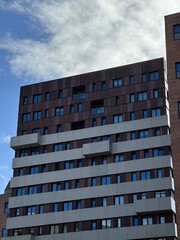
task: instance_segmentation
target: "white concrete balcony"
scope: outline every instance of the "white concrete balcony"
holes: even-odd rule
[[[112,150],[111,151],[112,147],[112,143],[111,145],[110,141],[103,141],[99,142],[83,144],[83,155],[87,157],[100,156],[108,154],[110,154]]]
[[[13,137],[11,139],[10,146],[15,150],[28,147],[36,147],[40,145],[41,143],[41,137],[39,133],[34,133],[32,134],[24,135]]]

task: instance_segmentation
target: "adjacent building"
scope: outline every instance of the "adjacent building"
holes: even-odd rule
[[[11,139],[11,146],[15,151],[15,157],[13,161],[13,177],[11,181],[11,197],[9,201],[9,216],[6,227],[7,235],[4,239],[42,240],[57,239],[70,240],[83,239],[92,240],[146,239],[171,240],[178,239],[178,224],[180,220],[179,212],[180,190],[178,185],[180,165],[179,161],[180,101],[180,86],[178,82],[180,77],[180,13],[166,16],[167,67],[163,58],[156,59],[55,80],[21,87],[17,135]]]

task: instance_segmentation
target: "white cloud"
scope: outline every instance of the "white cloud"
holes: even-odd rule
[[[24,14],[27,14],[32,23],[37,25],[39,30],[46,34],[47,38],[34,41],[33,39],[15,39],[10,36],[5,36],[0,39],[0,48],[9,51],[8,61],[10,65],[12,73],[31,82],[46,80],[100,69],[119,65],[126,64],[158,57],[165,56],[164,15],[176,12],[180,9],[180,0],[158,0],[160,1],[153,0],[149,1],[145,0],[93,0],[89,1],[83,0],[74,1],[70,0],[63,0],[59,1],[51,0],[37,1],[23,0],[15,0],[10,3],[3,6],[3,1],[0,2],[0,8],[4,8]]]
[[[9,144],[10,142],[11,136],[9,135],[2,135],[1,133],[0,138],[0,144]],[[0,168],[1,170],[1,166]]]

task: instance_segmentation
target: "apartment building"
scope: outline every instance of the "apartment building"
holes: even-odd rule
[[[179,188],[178,137],[180,104],[178,78],[180,78],[180,55],[178,51],[180,44],[180,13],[166,17],[167,67],[163,58],[156,59],[55,80],[21,87],[18,119],[17,136],[11,139],[11,146],[15,151],[15,157],[13,161],[13,177],[11,181],[11,197],[9,201],[9,216],[6,226],[7,235],[3,240],[21,239],[26,240],[52,240],[101,239],[107,240],[132,239],[170,240],[178,239],[179,205]],[[170,115],[173,119],[170,126]]]
[[[6,223],[8,215],[9,210],[8,209],[8,202],[10,195],[11,197],[10,183],[7,184],[9,185],[7,185],[5,190],[3,194],[0,194],[0,234],[1,234],[0,236],[5,237],[6,235]]]

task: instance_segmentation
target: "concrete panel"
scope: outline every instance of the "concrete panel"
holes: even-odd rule
[[[99,156],[106,155],[111,153],[111,145],[110,141],[100,141],[102,142],[97,142],[93,143],[83,144],[83,145],[82,152],[83,150],[83,155],[87,157]]]
[[[14,137],[11,138],[10,146],[15,150],[22,148],[31,147],[39,146],[41,143],[41,138],[39,133],[35,133],[31,134],[25,135]]]

